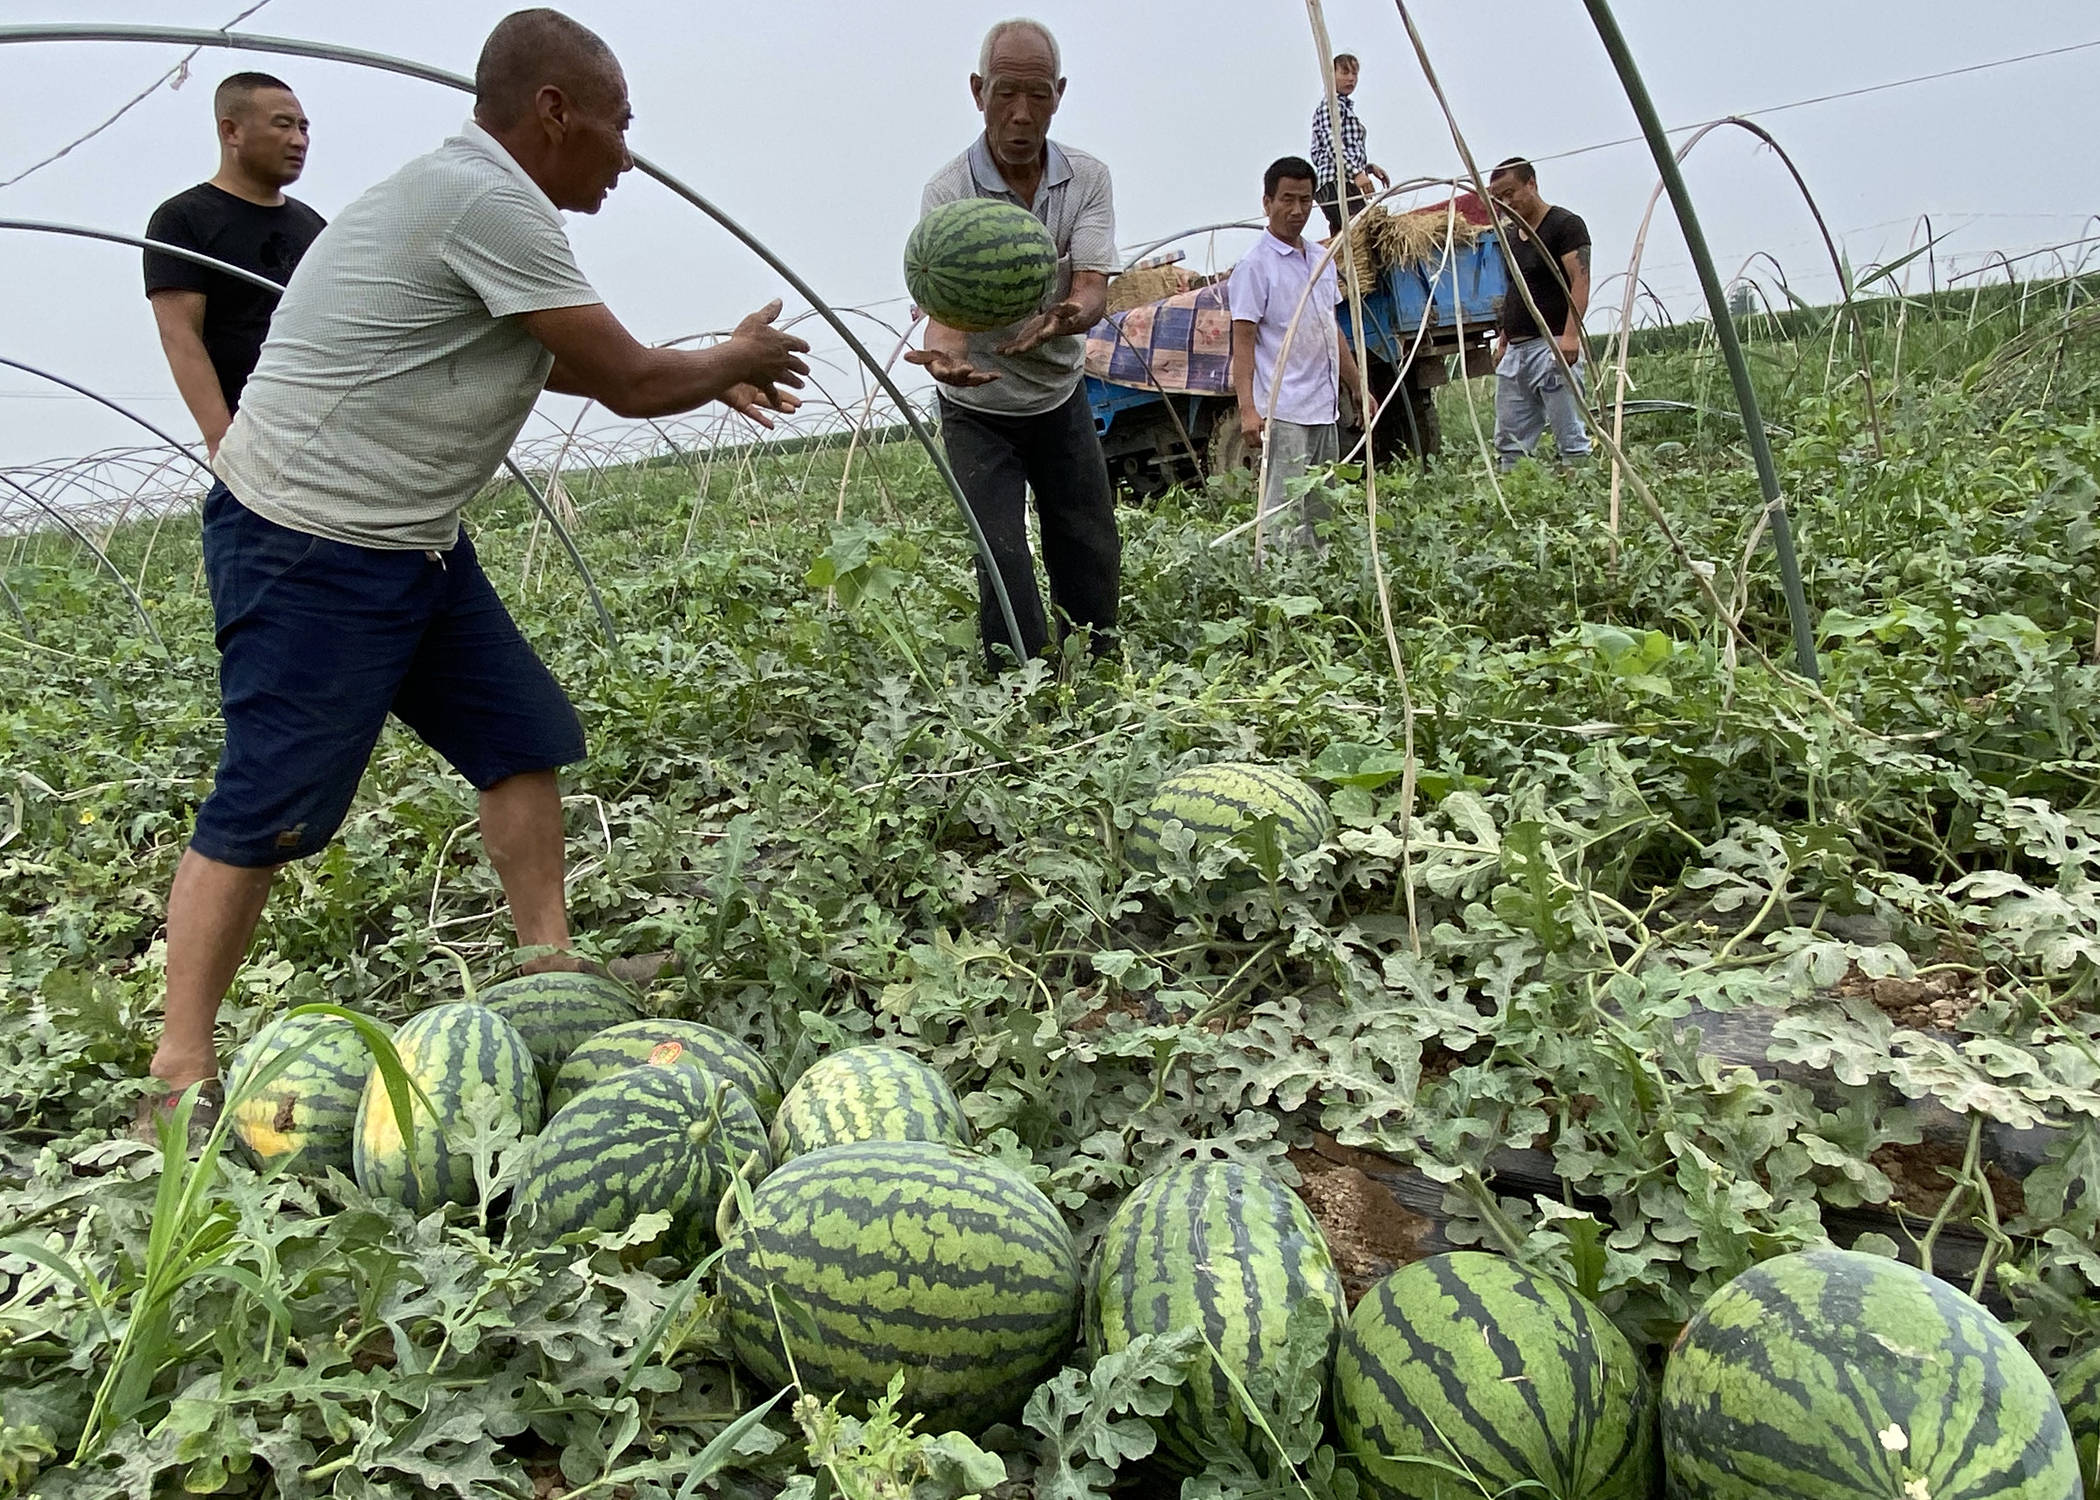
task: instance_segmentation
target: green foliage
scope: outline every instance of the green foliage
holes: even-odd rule
[[[1746,319],[1822,637],[1822,696],[1772,666],[1791,651],[1776,577],[1710,345],[1696,328],[1643,336],[1635,381],[1696,411],[1628,421],[1628,447],[1742,633],[1717,624],[1698,579],[1644,521],[1607,528],[1608,471],[1523,468],[1491,487],[1459,443],[1427,472],[1381,475],[1380,547],[1414,716],[1393,682],[1360,507],[1341,491],[1331,550],[1249,569],[1245,549],[1210,546],[1253,502],[1233,484],[1124,510],[1124,654],[983,675],[970,558],[928,464],[908,446],[793,450],[569,476],[585,546],[622,633],[614,656],[514,490],[476,508],[476,546],[590,728],[592,755],[566,779],[572,921],[596,953],[676,952],[643,1007],[749,1039],[787,1079],[840,1046],[897,1044],[944,1071],[986,1151],[1031,1178],[1088,1241],[1139,1176],[1170,1159],[1231,1159],[1278,1174],[1314,1130],[1391,1154],[1445,1187],[1450,1239],[1508,1251],[1580,1288],[1628,1330],[1661,1337],[1753,1259],[1820,1241],[1836,1212],[1890,1202],[1888,1164],[1947,1108],[1981,1131],[2038,1128],[2042,1161],[2002,1211],[1972,1150],[1942,1216],[1992,1247],[1971,1285],[2004,1295],[2042,1353],[2100,1339],[2100,766],[2093,614],[2100,601],[2100,440],[2090,326],[2041,298],[1967,295],[1872,310],[1880,447],[1821,310]],[[158,1027],[165,891],[218,750],[210,619],[192,520],[178,515],[107,539],[169,645],[155,653],[89,560],[60,535],[9,542],[0,569],[39,638],[0,641],[0,1485],[75,1496],[204,1492],[744,1495],[884,1480],[963,1493],[990,1469],[885,1415],[770,1407],[729,1364],[710,1278],[643,1260],[648,1235],[512,1254],[488,1233],[518,1155],[493,1119],[467,1133],[478,1202],[419,1222],[338,1178],[307,1185],[219,1159],[191,1174],[121,1140]],[[416,1012],[513,967],[500,889],[477,844],[472,791],[403,730],[388,729],[338,841],[283,875],[221,1019],[222,1054],[298,1005],[332,1002],[395,1023]],[[1201,1352],[1155,1346],[1045,1384],[1008,1468],[1059,1498],[1103,1493]],[[1291,767],[1326,798],[1338,831],[1304,855],[1258,829],[1208,846],[1171,829],[1156,871],[1133,872],[1121,853],[1156,784],[1173,768],[1229,759]],[[1290,1379],[1246,1393],[1277,1441],[1214,1485],[1219,1496],[1338,1486]],[[1772,1022],[1769,1062],[1829,1070],[1821,1090],[1717,1059],[1696,1034],[1718,1015]],[[1932,1030],[1874,994],[1931,983],[1960,1007]],[[1543,1199],[1502,1186],[1511,1152],[1536,1152],[1563,1186]]]

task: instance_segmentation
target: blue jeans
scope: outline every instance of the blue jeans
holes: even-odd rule
[[[190,846],[220,863],[258,869],[309,856],[325,848],[352,802],[368,758],[390,711],[483,791],[516,774],[556,768],[584,757],[581,723],[559,686],[518,631],[484,575],[464,532],[449,552],[393,551],[354,546],[286,528],[255,514],[218,483],[204,502],[203,552],[215,617],[226,738],[213,790],[199,810]]]
[[[1570,390],[1550,339],[1534,338],[1511,343],[1497,369],[1495,443],[1502,469],[1508,470],[1533,452],[1541,434],[1550,423],[1559,454],[1564,460],[1585,457],[1591,452],[1580,386],[1583,366],[1573,366],[1578,385]]]

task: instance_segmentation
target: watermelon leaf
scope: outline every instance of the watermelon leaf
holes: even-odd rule
[[[1148,1419],[1163,1416],[1173,1405],[1174,1389],[1184,1383],[1194,1359],[1205,1358],[1200,1330],[1190,1327],[1160,1335],[1144,1334],[1098,1360],[1091,1371],[1067,1367],[1035,1391],[1024,1410],[1023,1424],[1039,1434],[1035,1488],[1036,1500],[1104,1500],[1117,1468],[1150,1457],[1158,1442],[1157,1432]]]

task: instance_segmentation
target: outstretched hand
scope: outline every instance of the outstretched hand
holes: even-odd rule
[[[964,358],[949,351],[934,349],[908,351],[904,357],[906,362],[925,368],[934,380],[943,384],[966,388],[981,386],[999,378],[1000,372],[977,369]]]
[[[782,391],[777,387],[801,388],[809,365],[800,357],[811,348],[805,340],[772,326],[782,309],[782,301],[777,299],[744,318],[733,332],[728,345],[738,353],[738,369],[743,379],[719,399],[765,425],[772,425],[756,409],[761,407],[789,414],[799,405],[799,398]],[[755,395],[742,401],[731,399],[747,388]]]
[[[1022,323],[1014,336],[997,347],[996,352],[1005,355],[1021,354],[1034,349],[1051,339],[1085,332],[1088,326],[1086,311],[1077,299],[1068,299]]]
[[[718,398],[722,404],[769,430],[775,426],[767,411],[791,415],[799,409],[801,398],[789,392],[762,388],[752,383],[741,383],[728,389]]]

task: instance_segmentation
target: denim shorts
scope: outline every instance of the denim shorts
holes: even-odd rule
[[[345,816],[389,711],[483,791],[514,775],[572,764],[586,753],[581,724],[567,697],[518,630],[490,585],[465,534],[446,553],[369,549],[289,529],[248,510],[221,484],[215,484],[204,505],[203,554],[215,618],[226,739],[213,790],[199,811],[190,847],[221,863],[258,869],[302,858],[323,850]]]

